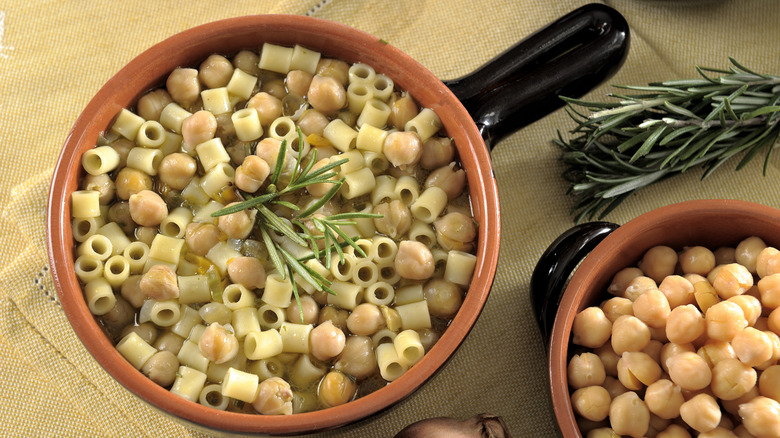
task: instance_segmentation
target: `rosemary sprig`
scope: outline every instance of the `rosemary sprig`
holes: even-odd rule
[[[268,251],[269,258],[278,273],[284,278],[289,278],[292,285],[293,294],[300,310],[300,317],[303,322],[303,312],[294,273],[319,291],[336,294],[330,287],[331,282],[305,263],[308,259],[317,258],[324,254],[324,264],[329,269],[331,261],[331,253],[337,252],[341,264],[344,260],[343,246],[352,246],[360,255],[365,256],[363,249],[356,243],[357,237],[347,235],[341,227],[355,224],[354,219],[365,218],[381,218],[381,215],[359,212],[341,213],[320,218],[315,213],[338,193],[344,182],[344,178],[334,179],[339,174],[334,170],[349,159],[335,160],[315,170],[311,170],[318,157],[316,149],[311,152],[308,160],[305,164],[301,153],[297,156],[290,180],[282,189],[277,185],[282,174],[286,157],[287,143],[283,140],[265,193],[258,194],[242,193],[244,200],[212,213],[213,218],[250,209],[257,210],[255,226]],[[295,194],[310,185],[323,183],[332,184],[328,192],[301,212],[298,206],[281,198]],[[313,256],[296,257],[281,244],[280,240],[285,238],[294,244],[310,250]],[[274,211],[274,207],[286,207],[293,212],[291,218],[283,218]],[[321,235],[315,234],[305,226],[305,221],[311,221],[314,227]],[[298,127],[299,144],[304,144],[303,134]],[[324,240],[324,248],[320,250],[319,243]],[[274,235],[281,237],[274,240]]]
[[[728,70],[695,67],[701,78],[668,81],[641,86],[613,85],[634,94],[611,93],[618,102],[596,102],[566,98],[567,112],[577,125],[571,132],[572,139],[566,141],[560,133],[553,142],[562,149],[561,160],[567,165],[563,177],[570,183],[568,191],[575,199],[572,211],[576,222],[596,218],[603,218],[632,193],[655,182],[680,174],[692,168],[704,168],[701,180],[710,175],[725,162],[737,155],[743,155],[735,170],[740,170],[759,153],[765,153],[763,171],[765,175],[772,149],[780,133],[780,76],[761,74],[749,70],[731,57]],[[587,109],[587,115],[576,107]]]

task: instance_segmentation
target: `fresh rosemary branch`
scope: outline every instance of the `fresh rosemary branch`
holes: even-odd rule
[[[635,94],[614,93],[609,95],[620,100],[616,102],[596,102],[566,98],[568,115],[578,124],[571,132],[572,139],[566,141],[560,133],[554,143],[562,149],[561,160],[567,165],[563,176],[570,184],[568,192],[576,199],[571,210],[576,222],[605,216],[614,209],[629,195],[644,187],[696,167],[704,168],[702,179],[707,177],[725,162],[736,155],[742,154],[735,170],[740,170],[759,153],[765,153],[763,173],[766,172],[771,152],[780,132],[780,76],[761,74],[749,70],[730,57],[729,70],[695,67],[701,78],[668,81],[641,86],[613,86]]]
[[[311,170],[317,159],[317,150],[313,150],[307,162],[304,165],[302,154],[298,155],[290,180],[282,189],[277,186],[283,170],[287,147],[286,140],[282,140],[274,169],[264,193],[259,194],[241,193],[244,200],[211,213],[214,218],[250,209],[257,210],[255,226],[268,251],[269,257],[277,272],[284,278],[289,277],[296,302],[299,307],[301,320],[303,321],[303,311],[294,274],[298,275],[317,290],[335,294],[329,287],[331,282],[305,263],[309,259],[315,258],[320,259],[323,253],[325,267],[330,268],[332,252],[338,253],[340,263],[344,261],[343,246],[352,246],[360,255],[365,256],[363,249],[356,243],[356,237],[348,236],[340,227],[355,224],[354,219],[365,218],[380,218],[382,215],[360,212],[341,213],[325,217],[319,217],[315,213],[336,195],[344,182],[344,178],[336,179],[337,173],[334,169],[348,161],[348,159],[335,160],[315,170]],[[321,183],[332,184],[328,192],[301,212],[297,205],[283,200],[282,197],[300,192],[308,186]],[[313,255],[297,258],[279,242],[285,238],[302,248],[309,249]],[[285,207],[294,212],[291,219],[281,217],[272,209],[276,206]],[[306,227],[304,221],[310,221],[321,235],[315,234]],[[303,144],[303,134],[298,128],[299,144]],[[320,241],[324,242],[324,249],[319,247]]]

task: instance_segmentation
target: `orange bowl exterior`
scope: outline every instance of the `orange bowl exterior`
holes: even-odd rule
[[[358,421],[393,406],[420,387],[442,367],[464,340],[482,310],[494,278],[498,256],[500,229],[498,197],[489,155],[480,134],[466,110],[444,84],[429,71],[396,48],[367,33],[333,22],[303,16],[281,15],[259,15],[228,19],[199,26],[175,35],[140,54],[106,83],[86,107],[67,138],[56,166],[49,195],[47,226],[49,256],[53,277],[63,308],[80,340],[106,371],[131,392],[160,410],[194,425],[225,432],[248,434],[298,434],[330,429]],[[352,62],[364,62],[393,79],[397,87],[407,91],[423,106],[436,111],[457,147],[462,165],[466,169],[474,214],[479,223],[478,259],[473,279],[461,309],[439,341],[422,360],[401,377],[380,390],[341,406],[319,411],[283,416],[269,416],[242,414],[221,411],[186,401],[150,381],[119,354],[89,311],[74,270],[74,245],[71,232],[70,193],[76,190],[81,174],[81,155],[95,146],[98,136],[105,131],[122,108],[131,108],[140,96],[151,89],[164,85],[168,73],[178,66],[196,67],[211,53],[230,55],[242,49],[259,50],[264,42],[290,46],[298,44],[330,56]]]
[[[780,210],[763,205],[739,200],[698,200],[682,202],[659,208],[629,221],[610,234],[589,253],[575,272],[562,298],[553,327],[549,353],[551,394],[556,418],[564,437],[581,437],[572,408],[567,376],[571,330],[574,318],[578,312],[589,306],[598,304],[605,296],[607,287],[616,273],[623,268],[635,265],[646,251],[655,245],[666,245],[678,250],[686,246],[700,245],[713,249],[722,246],[734,246],[746,237],[759,236],[770,246],[780,246]]]

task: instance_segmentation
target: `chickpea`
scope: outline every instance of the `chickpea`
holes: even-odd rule
[[[617,435],[625,435],[636,438],[645,436],[649,427],[650,415],[648,407],[639,397],[635,392],[627,392],[614,398],[610,406],[609,413],[610,425]]]
[[[331,115],[336,113],[346,105],[347,101],[347,94],[343,84],[334,78],[317,74],[312,78],[306,95],[311,106],[318,111],[326,115]]]
[[[763,249],[767,247],[766,243],[760,238],[756,236],[751,236],[740,242],[735,249],[735,262],[743,266],[751,273],[756,273],[756,265],[758,256]]]
[[[678,424],[672,423],[665,429],[657,434],[655,438],[691,438],[691,436],[686,429]]]
[[[154,343],[154,347],[161,351],[167,351],[172,353],[177,356],[179,352],[185,341],[185,339],[178,335],[172,332],[166,332],[157,338],[156,342]]]
[[[139,116],[146,120],[150,120],[159,121],[162,109],[174,100],[165,89],[159,88],[147,93],[138,100],[137,107],[137,111]]]
[[[633,316],[633,302],[627,298],[621,297],[613,297],[602,303],[601,307],[607,319],[614,323],[617,318],[621,316]]]
[[[722,414],[716,400],[711,396],[707,394],[698,394],[689,400],[683,403],[680,408],[680,416],[684,422],[692,428],[699,432],[706,432],[716,428],[720,422]]]
[[[761,299],[761,303],[765,307],[772,309],[780,307],[780,274],[771,274],[760,279],[757,284]]]
[[[402,96],[392,101],[390,105],[391,111],[388,121],[389,125],[398,130],[404,130],[406,123],[417,115],[419,112],[417,105],[411,96],[404,94]]]
[[[607,427],[600,427],[592,428],[585,425],[578,421],[578,426],[581,432],[584,433],[587,431],[587,435],[585,435],[585,438],[617,438],[617,436],[611,428]],[[595,423],[599,425],[605,421]],[[582,420],[579,417],[578,420]]]
[[[394,131],[387,135],[384,141],[383,147],[384,153],[389,162],[394,166],[404,170],[408,167],[416,165],[420,160],[422,153],[422,146],[420,137],[417,133],[408,131]]]
[[[256,411],[265,415],[290,415],[293,411],[293,399],[294,395],[289,383],[280,377],[271,377],[260,382],[258,389],[257,394],[251,404]]]
[[[229,324],[232,320],[232,311],[224,304],[220,302],[211,302],[206,304],[205,304],[198,310],[200,316],[206,324],[210,324],[217,323],[223,326]]]
[[[620,355],[627,351],[639,351],[645,348],[650,341],[651,336],[649,327],[639,319],[634,316],[619,316],[613,323],[612,329],[611,344],[614,351]]]
[[[428,170],[432,170],[440,168],[452,162],[455,158],[455,147],[450,138],[444,137],[438,137],[434,136],[424,141],[422,147],[422,153],[420,161],[421,167]]]
[[[677,275],[672,275],[664,278],[658,286],[658,289],[663,293],[672,309],[687,304],[691,304],[695,301],[694,294],[694,288],[693,284],[688,278]],[[703,280],[707,280],[702,277]]]
[[[738,438],[736,434],[729,428],[724,427],[721,426],[709,431],[701,433],[696,438]],[[727,417],[723,417],[724,421]]]
[[[625,289],[634,278],[645,275],[640,269],[635,267],[629,267],[620,270],[616,273],[607,289],[609,294],[619,297],[624,297]]]
[[[679,416],[680,407],[685,401],[680,387],[667,379],[659,379],[647,386],[645,393],[644,400],[650,412],[664,419],[673,419]]]
[[[679,344],[692,343],[704,333],[706,327],[704,317],[698,309],[692,303],[673,308],[667,318],[665,331],[669,341]]]
[[[412,216],[409,209],[404,202],[397,200],[391,200],[393,201],[380,203],[374,207],[374,213],[383,217],[372,219],[377,231],[395,239],[398,239],[407,234],[412,225]]]
[[[752,400],[760,395],[758,387],[754,386],[744,395],[733,400],[721,400],[720,402],[724,410],[732,415],[736,418],[738,418],[738,412],[739,406]]]
[[[303,133],[303,134],[307,136],[312,134],[316,134],[322,136],[324,131],[325,126],[329,123],[329,119],[325,115],[318,111],[313,109],[308,109],[302,114],[298,120],[298,125]],[[318,158],[324,158],[319,153],[318,151]]]
[[[767,397],[780,402],[780,365],[772,365],[763,371],[758,379],[758,383],[759,393],[763,396]]]
[[[661,349],[660,358],[660,363],[665,372],[669,372],[667,363],[670,358],[682,352],[694,352],[696,351],[694,347],[691,343],[682,344],[678,344],[670,342],[663,345]]]
[[[158,227],[149,227],[139,226],[135,229],[134,234],[137,240],[143,242],[149,246],[151,246],[152,242],[154,238],[158,233]]]
[[[618,378],[627,389],[638,390],[657,381],[661,376],[662,370],[658,363],[654,361],[652,357],[645,353],[641,352],[624,352],[617,365],[618,374]]]
[[[746,327],[740,331],[732,338],[731,343],[738,358],[746,365],[751,367],[760,365],[771,358],[774,352],[773,345],[771,338],[765,333],[752,327]]]
[[[344,332],[330,321],[326,321],[313,328],[310,334],[311,353],[316,358],[323,361],[326,361],[341,354],[345,346],[346,340]]]
[[[749,270],[744,266],[736,263],[724,265],[718,270],[711,284],[721,298],[725,300],[731,297],[745,293],[749,288],[753,286],[753,276]]]
[[[666,324],[666,320],[670,312],[670,306],[664,294],[659,289],[651,289],[637,297],[632,306],[634,315],[650,327],[655,328],[663,328]]]
[[[434,186],[441,188],[447,194],[448,200],[452,201],[462,194],[466,185],[466,174],[464,170],[456,166],[456,163],[452,162],[432,171],[427,177],[424,185],[426,188]]]
[[[679,255],[679,261],[681,268],[684,273],[695,273],[701,275],[705,275],[715,267],[715,256],[713,252],[707,248],[702,246],[692,246],[694,247],[685,248]]]
[[[257,76],[259,69],[258,65],[259,61],[259,56],[253,51],[244,49],[235,54],[232,60],[234,66],[252,75]]]
[[[598,347],[593,350],[593,353],[597,355],[600,359],[605,369],[605,372],[607,376],[617,377],[617,365],[620,358],[618,354],[614,352],[609,342],[605,342],[602,346]]]
[[[168,387],[173,384],[180,364],[176,355],[172,352],[163,350],[157,352],[149,358],[143,366],[141,372],[154,382],[163,387]]]
[[[149,190],[143,190],[130,196],[129,201],[129,209],[132,220],[139,225],[151,227],[159,225],[163,219],[167,216],[168,212],[167,206],[164,200],[156,192]]]
[[[139,285],[144,294],[149,297],[156,300],[165,300],[178,298],[179,292],[177,274],[173,269],[166,265],[154,265],[144,274],[140,281]]]
[[[102,205],[107,205],[114,199],[116,192],[116,186],[114,181],[106,174],[95,175],[87,174],[84,179],[84,189],[96,191],[100,193],[99,198],[99,203]]]
[[[767,318],[767,328],[776,334],[780,334],[780,307],[778,307],[769,314]]]
[[[756,322],[761,315],[762,309],[762,305],[760,300],[754,296],[746,294],[739,295],[729,298],[727,301],[733,302],[740,306],[747,321],[749,326],[754,326]]]
[[[116,196],[123,200],[128,200],[133,195],[145,190],[151,190],[153,186],[153,182],[151,177],[145,173],[139,170],[127,167],[123,167],[117,174],[115,182],[116,192]]]
[[[227,272],[231,282],[240,284],[251,290],[254,289],[261,289],[265,287],[266,274],[262,262],[255,257],[243,257],[236,257],[230,260],[227,265]]]
[[[572,343],[591,348],[598,348],[605,344],[610,338],[612,330],[612,322],[606,316],[603,310],[598,307],[593,306],[584,309],[575,316],[572,329]]]
[[[256,213],[256,210],[244,210],[221,216],[218,219],[218,228],[230,238],[235,239],[244,239],[248,237],[254,225]],[[236,202],[227,204],[230,206],[236,204]]]
[[[736,359],[737,357],[732,345],[728,342],[711,339],[708,339],[705,343],[697,352],[708,364],[711,368],[724,359]]]
[[[377,371],[378,367],[371,339],[365,336],[353,335],[346,339],[345,345],[339,358],[334,365],[335,370],[341,371],[358,379],[362,379],[369,376]]]
[[[712,380],[712,372],[707,363],[702,357],[693,352],[681,352],[666,359],[666,364],[670,378],[677,385],[686,390],[699,390],[709,386]]]
[[[123,282],[120,288],[120,295],[132,306],[137,309],[142,306],[147,297],[140,287],[140,282],[143,276],[140,274],[134,274],[129,276],[127,280]]]
[[[753,435],[748,432],[744,425],[740,424],[733,431],[733,432],[737,438],[755,438]]]
[[[747,431],[757,438],[767,438],[780,436],[780,402],[763,396],[759,396],[746,403],[739,406],[739,414]]]
[[[230,80],[232,76],[234,68],[231,62],[223,56],[216,54],[212,54],[201,63],[199,67],[199,80],[209,88],[217,88],[226,86]]]
[[[761,278],[774,274],[780,273],[780,250],[773,247],[765,247],[758,255],[756,259],[756,273],[760,279]]]
[[[607,390],[600,386],[590,386],[578,389],[572,393],[571,398],[572,405],[574,409],[578,414],[587,419],[593,421],[603,421],[608,415],[611,398]]]
[[[327,321],[330,321],[333,325],[337,327],[341,330],[347,330],[346,321],[349,315],[349,312],[343,309],[341,309],[328,305],[321,308],[319,317],[318,324],[322,324]]]
[[[300,96],[305,96],[310,85],[313,77],[311,74],[302,70],[292,70],[287,73],[285,82],[288,93]]]
[[[612,376],[607,375],[604,382],[601,386],[605,387],[613,400],[616,396],[628,391],[618,379]]]
[[[652,339],[648,344],[641,352],[645,353],[651,357],[656,363],[660,363],[661,359],[661,352],[663,347],[665,343],[659,340]]]
[[[454,316],[460,308],[463,300],[463,292],[457,284],[440,278],[434,278],[426,282],[423,289],[423,294],[428,305],[430,314],[437,317],[446,319]]]
[[[722,400],[733,400],[745,394],[754,387],[757,381],[757,374],[755,370],[748,365],[744,364],[738,360],[729,358],[719,361],[712,369],[712,378],[711,387],[713,394]]]
[[[399,243],[397,253],[394,262],[394,266],[397,272],[401,277],[413,280],[425,280],[429,278],[433,275],[435,268],[435,263],[430,249],[422,243],[416,241],[404,240]]]
[[[595,385],[601,385],[604,381],[606,377],[604,366],[600,359],[595,353],[585,352],[573,356],[569,362],[567,369],[568,382],[571,387],[577,389]]]
[[[662,281],[665,277],[673,274],[678,261],[678,256],[676,251],[668,246],[659,245],[649,249],[638,263],[638,267],[649,277],[658,283]]]
[[[710,307],[705,314],[705,320],[707,328],[707,333],[709,337],[717,340],[730,341],[736,334],[748,325],[747,321],[740,306],[735,303],[727,301],[721,301]]]
[[[130,214],[129,203],[126,201],[120,201],[112,204],[108,209],[106,219],[111,222],[115,222],[127,235],[132,235],[136,228],[137,224],[134,223]]]
[[[129,325],[124,328],[120,334],[120,338],[124,338],[124,337],[132,332],[136,333],[139,337],[149,344],[153,345],[157,339],[158,333],[157,327],[152,323],[146,322],[141,324],[135,325]]]
[[[168,77],[166,83],[166,88],[172,99],[186,109],[196,102],[200,96],[201,88],[198,76],[198,70],[191,68],[175,68]]]
[[[223,233],[216,225],[209,223],[193,223],[188,224],[185,233],[185,242],[190,252],[204,257],[212,247],[223,239]]]
[[[477,234],[477,228],[473,219],[469,216],[460,212],[451,212],[438,218],[433,223],[439,245],[446,250],[457,250],[465,252],[469,252],[473,249]],[[392,201],[396,203],[401,201]]]
[[[259,92],[250,98],[246,105],[249,108],[254,108],[257,112],[262,126],[267,128],[274,120],[282,115],[282,107],[283,109],[282,100],[266,92]]]
[[[158,177],[163,183],[176,190],[183,190],[190,182],[197,172],[197,163],[194,158],[184,153],[179,152],[175,152],[165,156],[162,160],[158,169]]]
[[[201,336],[198,345],[202,355],[211,361],[217,364],[225,363],[234,359],[239,351],[239,343],[234,333],[217,322],[212,322],[206,329]]]
[[[354,334],[364,336],[368,336],[372,335],[385,326],[385,322],[381,312],[377,305],[369,303],[361,303],[354,308],[347,319],[347,329]]]
[[[760,370],[763,370],[774,364],[780,364],[780,335],[777,334],[767,329],[763,330],[763,331],[770,339],[773,346],[773,353],[771,358],[766,362],[762,364],[755,367]]]
[[[324,406],[329,407],[338,406],[346,403],[352,400],[357,393],[357,385],[353,379],[343,373],[336,371],[331,371],[324,376],[319,385],[317,391],[319,400]]]
[[[212,139],[216,135],[217,127],[217,121],[215,117],[211,112],[204,110],[199,110],[183,120],[181,133],[187,150],[194,151],[196,146],[208,140]]]
[[[654,290],[658,289],[656,281],[649,277],[645,276],[638,276],[631,280],[624,290],[624,297],[629,299],[633,302],[635,300],[641,295],[650,290]]]
[[[350,66],[345,61],[329,58],[321,58],[315,70],[315,74],[335,79],[340,84],[343,86],[347,85],[349,78],[349,70]]]

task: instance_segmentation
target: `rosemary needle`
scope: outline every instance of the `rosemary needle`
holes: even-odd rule
[[[594,102],[563,97],[567,104],[567,112],[576,124],[568,141],[559,133],[553,141],[561,150],[561,159],[565,165],[564,178],[569,184],[568,193],[574,197],[572,212],[576,222],[605,216],[619,205],[628,195],[654,183],[695,168],[703,168],[701,179],[705,178],[734,156],[741,155],[735,170],[740,170],[759,153],[764,153],[764,175],[772,150],[780,132],[780,76],[755,73],[729,57],[731,64],[727,70],[696,67],[699,78],[667,81],[640,86],[613,85],[629,94],[615,93],[609,95],[619,100],[611,102]]]

